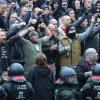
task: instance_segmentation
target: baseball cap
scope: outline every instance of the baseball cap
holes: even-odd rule
[[[35,31],[31,32],[30,32],[28,36],[30,37],[28,38],[30,38],[36,34],[38,33]]]

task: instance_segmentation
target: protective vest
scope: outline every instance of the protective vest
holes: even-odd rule
[[[30,87],[31,87],[29,83],[27,82],[23,82],[19,83],[9,83],[9,90],[7,94],[8,94],[8,96],[7,100],[30,100],[31,96],[30,98],[31,94],[30,96]]]
[[[80,59],[80,41],[79,36],[76,36],[74,40],[72,40],[72,43],[70,43],[69,38],[66,36],[61,36],[60,39],[60,41],[64,47],[68,46],[69,44],[71,48],[71,51],[69,52],[67,51],[60,55],[60,65],[63,66],[70,66],[77,65]]]

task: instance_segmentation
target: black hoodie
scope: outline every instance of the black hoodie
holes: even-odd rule
[[[31,82],[35,91],[37,100],[53,100],[53,76],[51,72],[47,67],[41,66],[36,65],[36,66],[32,68],[33,69],[29,71],[28,77],[28,81]]]

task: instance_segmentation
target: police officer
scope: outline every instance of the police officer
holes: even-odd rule
[[[1,85],[0,88],[0,100],[6,100],[7,99],[7,95],[5,91]]]
[[[11,64],[11,65],[8,70],[9,81],[5,83],[2,85],[4,88],[7,94],[7,100],[35,100],[34,97],[34,92],[32,86],[29,82],[27,82],[24,76],[24,69],[22,65],[18,63],[15,63]]]
[[[61,69],[60,74],[60,79],[56,82],[55,97],[56,100],[76,100],[80,100],[78,93],[76,90],[77,84],[78,84],[77,79],[76,72],[74,71],[75,70],[69,67],[65,67]],[[78,99],[77,98],[78,95]]]
[[[88,79],[87,83],[81,88],[82,98],[82,100],[100,100],[100,64],[96,64],[96,66],[95,64],[92,71],[92,75],[90,79]]]

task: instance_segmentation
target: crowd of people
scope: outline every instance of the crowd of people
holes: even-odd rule
[[[0,0],[0,100],[100,100],[100,58],[100,4],[100,0]]]

